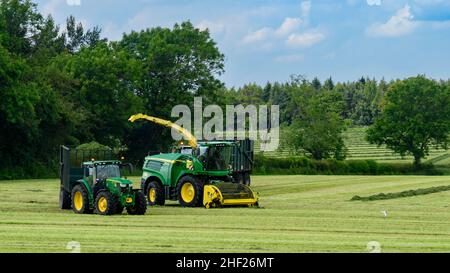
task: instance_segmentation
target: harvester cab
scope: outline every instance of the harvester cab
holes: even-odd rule
[[[232,183],[240,181],[234,180],[235,171],[232,166],[237,162],[235,153],[238,143],[234,141],[203,141],[199,142],[187,131],[172,122],[149,116],[140,114],[132,116],[129,120],[133,122],[139,119],[144,119],[178,130],[189,142],[189,148],[184,144],[171,153],[146,156],[143,168],[143,175],[141,181],[141,187],[146,194],[148,202],[151,206],[156,205],[164,205],[166,200],[178,200],[181,205],[189,207],[202,206],[208,207],[231,206],[258,206],[258,195],[249,186],[242,183]]]
[[[125,164],[118,160],[111,160],[114,156],[112,152],[108,151],[99,151],[71,149],[65,146],[61,146],[61,170],[60,209],[68,209],[72,208],[75,213],[82,213],[80,214],[95,212],[102,215],[121,214],[125,207],[129,214],[138,215],[146,214],[146,203],[145,196],[142,191],[133,189],[133,182],[123,177],[123,170],[128,168],[131,172],[131,164]],[[98,160],[94,159],[94,155],[103,159]],[[85,161],[87,156],[92,157],[89,161]]]

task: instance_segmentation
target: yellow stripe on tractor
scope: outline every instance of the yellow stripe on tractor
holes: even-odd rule
[[[250,187],[241,184],[227,183],[220,183],[213,185],[205,185],[203,195],[203,205],[207,208],[225,206],[258,206],[258,194],[252,191]]]

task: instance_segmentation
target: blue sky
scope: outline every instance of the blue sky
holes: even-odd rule
[[[225,74],[221,77],[228,87],[241,85],[252,82],[263,84],[268,81],[287,81],[292,74],[301,74],[311,79],[316,76],[322,79],[330,77],[338,81],[350,81],[365,76],[388,79],[399,78],[422,74],[435,78],[450,78],[450,0],[312,0],[308,1],[294,0],[224,0],[220,1],[206,0],[67,0],[37,0],[39,11],[45,14],[52,14],[58,23],[63,24],[66,17],[72,14],[86,26],[91,27],[97,25],[102,28],[104,36],[111,40],[120,40],[122,33],[158,26],[171,27],[174,23],[189,20],[197,27],[209,29],[220,50],[226,55]]]

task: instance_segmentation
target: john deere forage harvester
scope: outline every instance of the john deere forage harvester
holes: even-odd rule
[[[232,141],[206,141],[198,142],[192,134],[181,127],[169,121],[141,114],[133,115],[129,120],[133,122],[139,119],[145,119],[174,129],[181,133],[187,139],[192,150],[172,153],[151,155],[145,158],[141,187],[145,191],[149,205],[164,205],[166,200],[178,200],[182,206],[193,207],[202,205],[207,208],[221,206],[258,206],[258,196],[248,185],[237,183],[233,177],[233,148],[239,143]]]

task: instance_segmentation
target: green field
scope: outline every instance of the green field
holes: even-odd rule
[[[68,252],[66,246],[69,241],[78,241],[81,245],[81,252],[367,252],[368,241],[379,241],[382,252],[450,252],[450,192],[443,192],[413,197],[371,202],[349,201],[352,196],[392,192],[450,184],[450,177],[402,176],[254,176],[254,187],[261,195],[261,208],[226,208],[222,209],[182,208],[174,203],[164,207],[150,208],[145,216],[129,216],[125,214],[107,217],[95,215],[76,215],[72,212],[58,209],[58,180],[0,181],[0,252]],[[382,216],[385,209],[389,217]]]
[[[356,160],[360,160],[371,159],[380,162],[410,163],[414,160],[412,156],[402,157],[399,155],[384,147],[378,147],[377,145],[369,144],[365,139],[367,127],[351,127],[344,134],[344,139],[346,146],[348,149],[348,154],[347,159]],[[436,165],[441,165],[450,166],[450,150],[436,149],[432,148],[429,155],[424,161],[428,161]],[[281,148],[277,151],[271,152],[263,152],[264,155],[272,157],[282,157],[293,156],[297,155],[290,150],[285,148]],[[259,146],[257,142],[254,149],[259,153]],[[280,140],[282,137],[284,131],[280,131]]]

